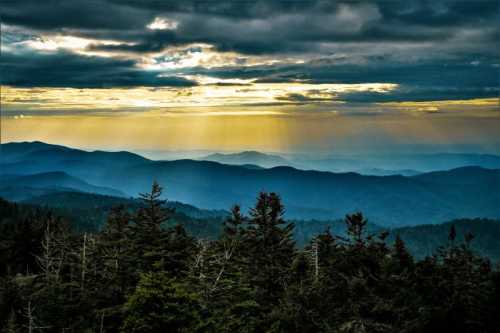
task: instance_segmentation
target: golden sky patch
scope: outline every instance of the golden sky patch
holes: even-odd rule
[[[231,106],[238,106],[272,104],[292,104],[298,102],[289,96],[302,96],[306,99],[311,98],[316,101],[335,102],[337,94],[352,92],[388,92],[396,88],[395,84],[374,83],[356,84],[318,84],[296,83],[250,83],[246,85],[228,85],[206,84],[193,87],[177,88],[120,88],[98,89],[56,88],[24,88],[2,87],[2,104],[7,109],[44,110],[63,110],[102,109],[114,110],[136,108],[169,108]],[[218,83],[215,78],[209,83]],[[197,78],[206,82],[207,78]],[[227,83],[223,79],[220,83]]]

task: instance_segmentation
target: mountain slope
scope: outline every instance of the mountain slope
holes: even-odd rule
[[[34,197],[21,201],[24,203],[52,207],[52,208],[83,209],[92,209],[108,211],[113,207],[121,205],[136,209],[140,207],[141,203],[139,199],[110,196],[80,192],[57,192]],[[173,209],[177,212],[193,218],[212,218],[228,216],[229,212],[222,210],[210,210],[200,209],[191,205],[174,201],[167,201],[166,206]]]
[[[63,171],[73,176],[84,179],[91,183],[100,182],[99,177],[103,172],[113,170],[117,171],[124,167],[128,167],[132,165],[151,162],[150,160],[129,152],[115,152],[93,151],[91,152],[38,142],[22,142],[20,143],[9,143],[0,145],[2,153],[0,156],[1,170],[3,174],[29,174],[42,173],[56,171]]]
[[[413,176],[414,179],[421,181],[450,185],[456,184],[469,185],[479,182],[487,182],[498,188],[500,184],[500,170],[492,169],[487,169],[475,166],[471,166],[467,167],[462,167],[446,171],[436,171]]]
[[[131,212],[135,212],[144,204],[138,199],[124,198],[79,192],[54,192],[30,198],[26,200],[20,201],[21,204],[40,207],[47,207],[69,218],[75,229],[85,231],[93,231],[100,230],[104,225],[112,209],[118,206],[122,206]],[[200,209],[191,205],[173,201],[167,201],[166,206],[174,210],[169,221],[169,225],[183,224],[192,235],[207,237],[214,237],[220,233],[223,219],[230,213],[220,210],[208,210]]]
[[[473,250],[482,255],[486,256],[495,261],[500,261],[500,244],[498,240],[500,236],[500,220],[480,219],[461,219],[452,221],[439,225],[424,225],[399,228],[392,230],[387,241],[392,243],[397,235],[402,238],[414,256],[421,258],[435,254],[439,246],[447,246],[449,232],[452,225],[455,227],[457,235],[456,242],[459,244],[464,242],[464,235],[469,232],[475,237],[470,244]]]
[[[17,176],[13,175],[3,175],[0,179],[0,192],[4,197],[17,200],[29,198],[33,196],[61,191],[77,191],[116,196],[125,196],[124,192],[100,186],[95,186],[63,172],[57,171],[42,173],[30,175]]]

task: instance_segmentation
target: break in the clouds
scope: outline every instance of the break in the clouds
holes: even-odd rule
[[[498,96],[499,47],[495,47],[500,36],[498,1],[291,1],[127,1],[123,0],[49,1],[8,1],[2,2],[2,84],[13,86],[95,87],[174,86],[191,86],[201,83],[188,78],[198,75],[216,78],[251,79],[257,82],[362,83],[390,83],[402,86],[394,94],[380,96],[380,100],[423,100]],[[347,96],[358,101],[378,100],[378,94],[357,95]]]

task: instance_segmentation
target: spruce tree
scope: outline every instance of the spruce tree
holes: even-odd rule
[[[139,195],[142,202],[142,207],[140,207],[133,219],[134,223],[130,227],[130,233],[131,245],[129,249],[131,252],[129,253],[130,257],[135,259],[134,265],[141,272],[145,272],[158,270],[158,264],[162,261],[163,257],[162,253],[166,244],[169,233],[162,228],[163,224],[169,220],[173,211],[164,207],[165,201],[161,199],[162,193],[162,187],[155,181],[152,186],[150,193],[143,193]]]
[[[293,238],[293,224],[287,224],[283,218],[284,208],[278,194],[261,192],[259,196],[255,207],[251,209],[250,214],[249,226],[245,232],[245,251],[247,251],[247,279],[256,292],[256,301],[261,306],[263,313],[268,313],[277,305],[287,286],[292,262],[295,255],[295,246]]]

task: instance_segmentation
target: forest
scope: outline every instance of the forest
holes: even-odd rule
[[[500,325],[500,273],[498,264],[474,251],[475,236],[450,224],[447,238],[433,254],[415,258],[401,237],[389,235],[388,231],[371,228],[362,213],[356,212],[345,216],[345,232],[338,233],[328,227],[297,245],[296,224],[284,219],[285,209],[278,194],[262,192],[258,195],[254,207],[246,214],[236,205],[225,218],[216,237],[194,236],[162,198],[162,188],[154,182],[150,193],[141,194],[141,203],[131,209],[122,205],[115,206],[107,213],[105,226],[97,230],[78,230],[71,221],[49,208],[40,207],[29,209],[0,199],[0,332],[342,332],[497,332]]]

